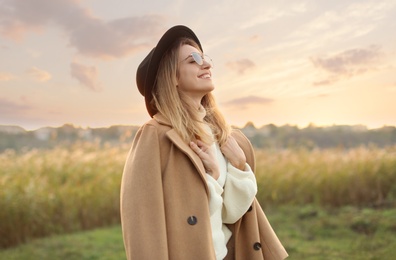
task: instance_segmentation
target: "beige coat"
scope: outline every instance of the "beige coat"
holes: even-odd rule
[[[209,193],[206,181],[204,167],[200,159],[180,137],[163,116],[157,114],[137,132],[125,165],[122,181],[121,192],[121,216],[123,235],[127,258],[135,260],[167,259],[172,260],[215,260],[215,254],[212,241],[208,199]],[[234,234],[228,244],[229,252],[226,259],[248,260],[271,259],[277,260],[287,258],[287,253],[275,234],[259,204],[255,198],[252,206],[242,218],[234,224],[228,226]],[[233,135],[246,155],[248,163],[254,171],[255,163],[253,149],[248,139],[239,131],[234,131]]]

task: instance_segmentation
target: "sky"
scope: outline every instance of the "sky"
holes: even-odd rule
[[[136,88],[136,68],[167,29],[180,23],[191,28],[201,41],[205,53],[214,60],[213,77],[216,100],[227,121],[232,125],[241,127],[248,122],[253,122],[256,127],[268,124],[283,125],[287,124],[305,127],[310,124],[320,126],[361,124],[371,128],[396,125],[396,0],[291,0],[285,1],[251,0],[188,1],[178,0],[150,1],[122,0],[0,0],[0,125],[17,125],[29,130],[47,126],[60,126],[67,123],[82,127],[104,127],[114,125],[140,125],[150,119],[145,107],[144,100]]]

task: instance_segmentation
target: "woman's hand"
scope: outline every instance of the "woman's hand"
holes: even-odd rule
[[[198,142],[190,142],[190,146],[191,148],[199,157],[201,159],[207,173],[211,175],[214,179],[218,179],[220,175],[220,173],[218,165],[214,151],[211,147],[199,140],[196,141]]]
[[[245,170],[246,158],[245,154],[236,141],[232,136],[229,136],[225,144],[223,144],[220,148],[223,154],[230,163],[235,167],[243,171]]]

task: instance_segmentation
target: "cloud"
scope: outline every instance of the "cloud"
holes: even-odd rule
[[[145,16],[141,17],[134,17],[114,20],[109,22],[98,20],[85,21],[82,25],[77,28],[73,28],[70,35],[70,41],[71,45],[77,48],[78,52],[87,56],[105,58],[110,58],[123,57],[140,49],[149,46],[153,39],[153,35],[157,35],[160,31],[162,20],[159,16]]]
[[[373,45],[365,49],[354,49],[348,50],[338,54],[331,56],[319,57],[315,57],[311,58],[312,63],[318,68],[323,69],[331,73],[342,74],[349,74],[355,70],[355,69],[368,64],[376,60],[380,55],[380,48]]]
[[[274,101],[273,99],[256,96],[250,95],[252,96],[248,96],[231,100],[225,103],[225,105],[231,106],[235,106],[239,107],[243,109],[250,105],[255,104],[263,105],[266,104],[270,103]]]
[[[33,79],[38,81],[43,82],[50,80],[52,76],[51,75],[50,73],[44,70],[39,69],[36,67],[31,67],[27,72],[28,75]]]
[[[338,77],[333,75],[334,76],[328,76],[326,79],[322,80],[316,81],[312,84],[315,86],[321,86],[330,85],[338,81],[339,79]]]
[[[0,113],[2,116],[9,117],[12,115],[17,115],[21,114],[26,111],[31,109],[32,108],[28,105],[24,104],[19,104],[9,100],[2,97],[0,97]]]
[[[42,5],[44,1],[39,0],[35,1],[11,0],[3,0],[0,6],[0,17],[3,17],[0,21],[0,33],[4,36],[10,38],[14,40],[18,40],[22,39],[24,34],[29,31],[36,31],[40,29],[42,24],[48,21],[48,15],[40,15],[40,6],[46,8]]]
[[[14,77],[12,74],[5,72],[0,72],[0,81],[9,81],[15,78]]]
[[[326,55],[314,57],[310,59],[313,65],[317,68],[327,73],[329,78],[315,82],[314,81],[314,85],[327,85],[332,84],[337,81],[343,78],[350,78],[354,76],[368,72],[374,69],[375,64],[377,63],[382,55],[382,53],[379,46],[373,45],[366,48],[358,48],[347,50],[337,54],[333,55]]]
[[[4,0],[0,7],[0,34],[6,37],[16,40],[20,40],[27,32],[41,30],[46,26],[50,24],[54,24],[64,30],[69,39],[69,45],[77,49],[80,54],[87,56],[99,58],[116,58],[125,56],[143,47],[152,46],[154,41],[163,30],[164,17],[156,15],[148,15],[136,17],[130,17],[108,21],[95,17],[90,10],[80,5],[80,1],[74,0],[37,0],[33,1],[17,0]]]
[[[100,91],[101,89],[98,79],[98,74],[97,70],[95,66],[86,66],[76,62],[72,62],[70,66],[71,70],[71,76],[78,80],[81,84],[91,90],[96,91]]]
[[[244,74],[246,70],[250,69],[255,67],[255,63],[248,59],[242,59],[235,61],[226,63],[226,66],[232,70],[236,71],[239,74]]]

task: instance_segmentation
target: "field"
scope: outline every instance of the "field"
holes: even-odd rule
[[[259,187],[258,198],[279,236],[293,259],[388,259],[395,254],[396,242],[396,146],[384,149],[362,147],[349,150],[336,149],[324,150],[257,150],[257,179]],[[103,147],[96,143],[80,143],[70,147],[59,147],[49,150],[35,150],[18,153],[10,150],[0,153],[0,259],[25,259],[24,253],[31,259],[66,259],[70,253],[80,259],[104,259],[100,255],[114,255],[106,259],[122,259],[123,254],[122,242],[119,225],[119,188],[123,166],[129,147]]]
[[[327,211],[310,206],[303,207],[299,206],[283,206],[276,209],[267,210],[268,217],[290,255],[289,259],[296,260],[316,259],[325,260],[343,259],[356,260],[372,260],[376,259],[391,260],[396,253],[396,209],[357,209],[353,207],[344,207]],[[38,239],[24,245],[0,251],[0,259],[15,260],[25,259],[40,260],[50,260],[55,259],[104,260],[112,259],[125,260],[123,245],[120,226],[115,226],[70,234],[53,236],[48,238]]]

